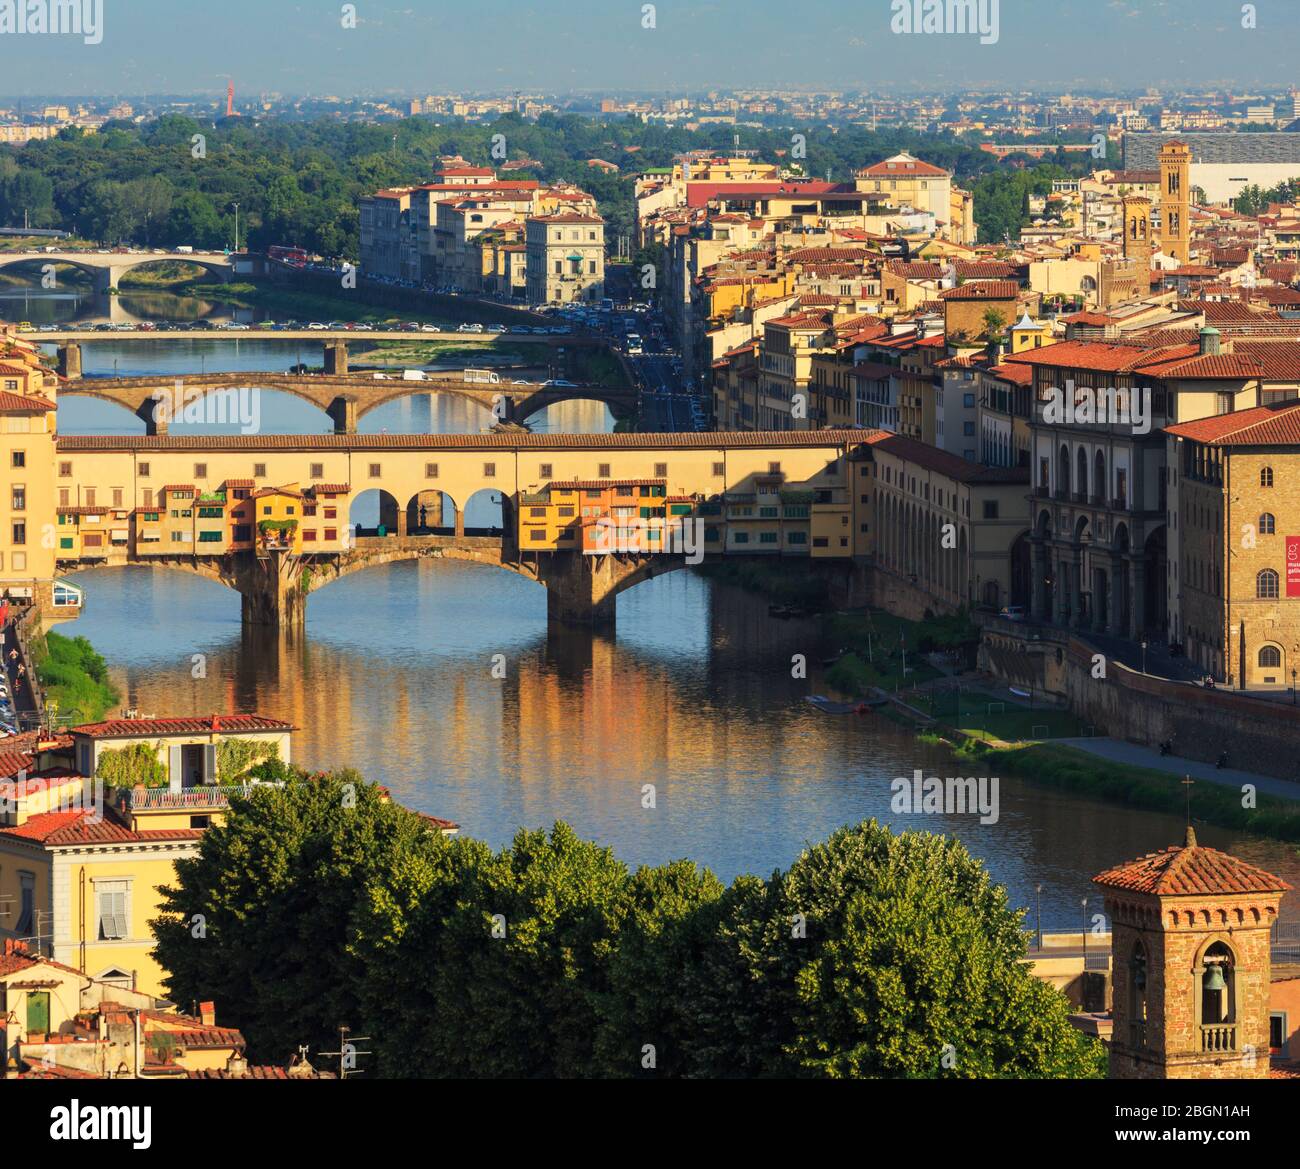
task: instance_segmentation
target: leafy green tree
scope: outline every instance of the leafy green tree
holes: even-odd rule
[[[343,771],[311,781],[256,787],[247,798],[233,798],[226,824],[205,831],[196,857],[177,861],[175,882],[162,890],[162,915],[151,924],[157,941],[154,956],[169,973],[165,983],[171,996],[183,1005],[202,998],[218,1001],[229,1024],[244,1031],[255,1059],[283,1062],[304,1042],[321,1051],[338,1042],[338,1025],[358,1020],[357,991],[366,978],[366,961],[353,949],[353,918],[366,891],[383,886],[431,831],[420,817],[383,798],[379,789],[353,772]]]
[[[1067,1000],[1035,978],[1021,960],[1027,948],[1019,913],[1007,905],[1006,894],[958,841],[919,832],[895,835],[873,821],[838,833],[804,853],[786,874],[777,874],[762,893],[751,886],[739,890],[718,934],[719,947],[709,964],[723,976],[702,1000],[696,988],[697,1014],[711,1021],[712,1045],[701,1049],[699,1072],[840,1077],[1075,1077],[1097,1074],[1097,1047],[1069,1026]],[[762,1019],[764,1029],[735,1030],[731,1045],[715,1022],[738,987],[746,987],[745,1020]]]

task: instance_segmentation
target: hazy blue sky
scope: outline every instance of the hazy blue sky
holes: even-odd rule
[[[103,42],[90,46],[73,37],[0,35],[0,92],[10,95],[218,92],[231,74],[240,93],[355,94],[521,89],[612,91],[758,87],[850,88],[907,87],[1066,87],[1108,90],[1203,84],[1242,90],[1290,85],[1300,74],[1300,4],[1295,0],[1259,0],[1256,30],[1242,29],[1242,4],[1229,0],[1000,0],[997,44],[981,45],[976,37],[891,34],[891,0],[658,0],[656,29],[643,29],[641,0],[356,0],[357,28],[342,27],[342,5],[329,0],[103,0]]]

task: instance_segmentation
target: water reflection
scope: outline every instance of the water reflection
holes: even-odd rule
[[[128,704],[150,714],[258,710],[294,721],[296,758],[312,767],[354,766],[411,807],[459,820],[466,832],[500,846],[519,827],[566,819],[634,865],[690,856],[727,878],[748,871],[766,875],[839,826],[866,818],[958,835],[1010,889],[1016,902],[1031,907],[1041,880],[1046,925],[1077,925],[1084,895],[1099,909],[1093,873],[1181,839],[1179,818],[1130,811],[1003,779],[1000,822],[982,827],[973,817],[897,817],[890,811],[890,781],[920,766],[927,774],[962,775],[961,765],[878,716],[827,717],[802,701],[824,683],[790,678],[791,654],[821,655],[815,623],[770,621],[762,600],[681,571],[654,579],[620,596],[617,636],[562,631],[546,636],[545,595],[539,587],[505,572],[466,563],[386,565],[336,582],[311,597],[307,633],[295,639],[240,631],[238,598],[214,583],[147,569],[99,570],[77,576],[89,599],[88,613],[64,631],[85,634],[108,658]],[[1293,849],[1204,828],[1200,836],[1300,883],[1300,867]],[[494,654],[506,655],[507,677],[491,677]],[[644,784],[654,784],[657,807],[642,808]],[[194,677],[194,654],[206,655],[206,677]]]

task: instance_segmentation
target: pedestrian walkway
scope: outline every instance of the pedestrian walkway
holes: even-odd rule
[[[1234,769],[1217,769],[1214,765],[1173,756],[1161,756],[1158,751],[1109,738],[1093,738],[1052,739],[1054,744],[1073,747],[1112,761],[1165,772],[1181,777],[1188,776],[1199,782],[1207,782],[1240,789],[1243,784],[1254,784],[1258,792],[1293,800],[1300,800],[1300,782]]]

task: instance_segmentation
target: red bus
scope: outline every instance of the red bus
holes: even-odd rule
[[[268,258],[285,264],[297,266],[307,264],[311,258],[307,251],[298,247],[288,247],[277,245],[273,245],[268,248]]]

